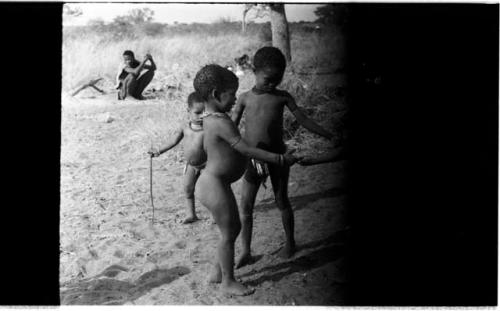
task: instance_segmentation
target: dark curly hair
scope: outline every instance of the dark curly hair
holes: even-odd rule
[[[236,75],[232,72],[227,69],[220,66],[216,64],[211,64],[205,66],[198,71],[194,79],[193,84],[196,91],[204,100],[208,100],[211,93],[214,89],[220,92],[223,92],[233,87],[238,88],[238,79]]]
[[[198,92],[193,92],[189,94],[187,101],[188,105],[188,109],[191,109],[194,103],[204,103],[205,101]]]
[[[134,58],[135,58],[134,53],[130,50],[125,50],[123,53],[124,57],[126,55],[131,57]]]
[[[253,60],[253,64],[256,72],[257,70],[269,67],[275,68],[283,72],[285,71],[286,67],[286,59],[282,52],[276,47],[267,46],[258,50],[255,54]]]

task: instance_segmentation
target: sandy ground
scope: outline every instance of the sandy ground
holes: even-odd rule
[[[155,225],[151,224],[152,211],[149,192],[149,159],[145,153],[149,147],[140,134],[145,122],[159,111],[162,101],[156,100],[117,102],[115,94],[72,98],[63,95],[62,115],[60,259],[61,304],[207,305],[340,305],[344,303],[347,277],[345,266],[347,226],[344,209],[346,194],[343,187],[346,162],[342,161],[309,167],[294,166],[291,171],[289,193],[295,214],[295,232],[299,250],[294,257],[285,261],[275,254],[285,240],[280,215],[273,201],[271,189],[260,189],[254,214],[253,254],[259,259],[252,265],[236,270],[236,277],[245,284],[256,289],[253,295],[245,297],[227,297],[218,291],[218,285],[208,284],[206,279],[219,235],[217,228],[212,222],[208,211],[201,205],[196,206],[200,221],[190,225],[180,224],[184,214],[184,198],[182,190],[183,165],[181,148],[154,160]],[[233,186],[238,199],[240,185],[238,181]],[[236,246],[236,255],[240,252],[239,239]]]

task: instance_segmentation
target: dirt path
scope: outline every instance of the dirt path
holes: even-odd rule
[[[183,164],[181,147],[154,160],[154,187],[157,224],[151,225],[151,210],[149,192],[149,158],[145,155],[150,143],[144,136],[145,123],[150,122],[163,108],[158,100],[117,102],[111,95],[97,98],[72,99],[63,95],[61,171],[61,264],[60,262],[61,304],[158,304],[193,305],[232,304],[255,305],[337,305],[343,303],[346,279],[344,266],[346,227],[344,212],[345,194],[343,184],[345,161],[305,168],[297,165],[292,168],[289,189],[290,198],[295,211],[296,235],[299,251],[293,258],[284,261],[275,255],[284,238],[279,211],[275,207],[270,190],[260,189],[255,210],[253,251],[259,260],[252,265],[236,270],[236,277],[248,285],[256,288],[256,293],[247,297],[226,297],[217,291],[217,285],[207,285],[206,278],[218,238],[217,226],[212,223],[208,211],[200,205],[196,207],[202,220],[191,225],[180,224],[184,211],[182,184]],[[238,199],[240,185],[238,181],[233,187]],[[240,251],[238,240],[236,254]]]

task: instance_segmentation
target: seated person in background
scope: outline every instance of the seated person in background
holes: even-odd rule
[[[127,49],[123,54],[123,63],[120,65],[116,79],[117,84],[115,88],[119,90],[118,95],[118,100],[123,100],[129,95],[136,99],[143,99],[142,93],[146,87],[152,80],[156,69],[156,65],[153,60],[151,55],[147,53],[142,63],[136,60],[133,52]],[[150,65],[145,65],[149,59]]]

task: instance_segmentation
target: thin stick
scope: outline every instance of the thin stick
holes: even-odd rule
[[[91,86],[99,91],[103,92],[103,91],[95,87],[95,84],[101,80],[103,79],[101,78],[97,78],[99,79],[92,80],[82,86],[74,92],[71,96],[75,96],[76,95],[81,91],[86,88]]]
[[[152,176],[153,169],[153,165],[152,167],[153,162],[153,158],[154,157],[150,156],[150,191],[151,203],[153,212],[152,215],[152,224],[154,224],[154,213],[155,209],[153,201],[153,174]]]
[[[105,92],[94,85],[90,85],[90,86],[98,91],[103,94],[105,93]]]

